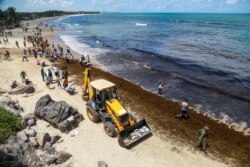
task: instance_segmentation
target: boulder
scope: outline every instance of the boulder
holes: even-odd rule
[[[25,128],[28,126],[32,126],[36,125],[36,119],[34,114],[32,113],[28,113],[30,114],[25,115],[22,121],[22,127]]]
[[[0,161],[0,166],[3,167],[22,167],[23,166],[20,162],[16,161],[2,161],[1,163]]]
[[[22,118],[21,125],[22,129],[24,129],[28,126],[27,122],[23,119]]]
[[[34,93],[35,91],[35,89],[33,85],[26,85],[25,89],[25,93],[30,94],[30,93]]]
[[[23,112],[23,108],[19,105],[18,101],[14,100],[9,96],[5,96],[0,102],[1,107],[2,106],[12,113],[17,116],[20,116],[20,113]]]
[[[56,149],[52,146],[51,142],[46,142],[43,148],[42,149],[47,153],[53,155],[56,153]]]
[[[45,144],[45,143],[50,141],[50,137],[48,133],[38,133],[36,137],[37,139],[38,144],[43,147]]]
[[[108,167],[106,162],[102,161],[98,161],[98,167]]]
[[[51,141],[50,141],[52,145],[56,143],[57,141],[61,139],[61,136],[57,135],[53,136],[51,136]]]
[[[28,113],[28,114],[24,116],[24,120],[27,121],[31,119],[34,119],[35,117],[34,113]]]
[[[7,93],[7,90],[5,89],[0,88],[0,95],[3,94]]]
[[[39,146],[39,144],[36,137],[30,137],[30,143],[35,147]]]
[[[25,132],[23,131],[19,131],[21,132],[18,132],[16,136],[22,141],[24,142],[28,141],[28,138]]]
[[[16,100],[15,102],[10,96],[5,96],[1,101],[2,104],[6,106],[15,105]]]
[[[49,142],[46,142],[44,146],[44,150],[49,150],[52,144],[48,141]]]
[[[29,119],[27,122],[28,126],[32,126],[36,125],[36,121],[35,118],[31,118],[33,119]]]
[[[43,150],[47,152],[46,153],[53,155],[57,154],[56,153],[56,149],[53,147],[48,145],[47,144],[46,149]]]
[[[10,136],[6,141],[4,144],[0,145],[0,150],[3,151],[3,152],[0,157],[0,166],[3,167],[7,165],[7,167],[14,167],[16,163],[17,165],[18,166],[40,167],[44,166],[40,160],[40,159],[36,153],[36,149],[35,148],[32,144],[23,142],[19,137],[15,136]]]
[[[63,151],[59,151],[58,153],[57,151],[55,158],[56,156],[56,162],[57,164],[61,164],[67,161],[72,155],[70,153]]]
[[[74,116],[74,120],[76,120],[76,123],[79,124],[82,120],[83,122],[83,115],[78,113],[75,115]]]
[[[16,95],[25,93],[29,94],[30,93],[34,93],[35,91],[35,89],[33,85],[28,85],[22,84],[13,89],[8,92],[9,94]]]
[[[30,128],[29,128],[25,130],[25,133],[30,137],[35,137],[36,135],[36,131],[34,129]]]
[[[43,119],[47,121],[59,129],[64,132],[67,132],[71,130],[75,127],[79,125],[78,124],[76,121],[72,121],[68,118],[74,118],[75,115],[80,115],[77,110],[65,102],[63,101],[55,102],[54,99],[53,101],[49,95],[46,95],[42,97],[37,101],[35,109],[35,115],[39,118]],[[78,116],[76,117],[80,117],[82,116]]]
[[[55,156],[48,153],[44,153],[46,154],[41,155],[42,161],[44,161],[46,165],[51,165],[49,164],[55,163],[56,159],[56,157]]]

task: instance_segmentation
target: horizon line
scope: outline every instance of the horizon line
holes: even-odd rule
[[[167,15],[167,13],[178,14],[178,13],[185,14],[250,14],[250,12],[153,12],[153,11],[151,12],[147,11],[143,12],[129,11],[106,11],[90,10],[86,10],[72,11],[62,10],[48,9],[50,10],[38,11],[18,11],[16,12],[23,13],[32,13],[39,12],[54,11],[71,12],[92,12],[109,13],[126,13],[130,14],[128,13],[138,14],[136,13],[141,14],[139,13],[144,14],[142,13],[147,14],[158,14],[156,13],[162,14],[166,13]]]

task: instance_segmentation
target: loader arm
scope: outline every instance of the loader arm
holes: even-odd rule
[[[127,127],[129,126],[133,126],[135,124],[134,120],[131,119],[127,111],[120,103],[117,99],[113,99],[109,101],[106,101],[107,112],[111,115],[114,123],[116,124],[118,131],[122,131],[123,130]],[[122,122],[117,119],[125,116],[127,116],[127,119],[123,120],[126,122]]]
[[[84,67],[83,74],[83,83],[82,92],[83,96],[89,97],[87,98],[90,99],[91,99],[93,95],[93,90],[90,85],[91,78],[90,77],[91,71],[91,67],[87,66],[89,67]]]

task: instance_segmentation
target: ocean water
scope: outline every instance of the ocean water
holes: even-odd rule
[[[104,69],[114,74],[125,78],[141,86],[150,91],[156,92],[160,80],[165,82],[164,96],[169,99],[180,101],[184,99],[188,99],[190,105],[207,115],[221,120],[228,123],[235,122],[244,127],[250,127],[250,14],[194,14],[162,13],[153,13],[149,14],[137,13],[126,14],[122,13],[103,13],[98,15],[86,15],[72,16],[48,21],[49,24],[53,24],[65,26],[66,30],[62,30],[59,26],[56,30],[61,39],[74,50],[85,55],[88,54]]]

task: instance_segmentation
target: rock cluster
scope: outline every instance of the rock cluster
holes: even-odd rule
[[[40,167],[44,166],[43,165],[43,164],[39,157],[35,152],[36,148],[31,145],[30,143],[26,142],[25,142],[22,140],[28,141],[27,136],[25,136],[25,133],[21,133],[16,136],[12,136],[7,140],[5,144],[0,146],[0,149],[4,152],[1,154],[5,155],[2,157],[1,155],[0,162],[0,166],[3,167],[8,167],[17,165],[18,166]]]
[[[59,135],[51,136],[47,133],[38,133],[33,129],[29,127],[28,128],[17,133],[16,136],[12,136],[7,140],[5,144],[1,145],[0,148],[3,152],[0,159],[0,166],[3,167],[7,166],[5,167],[13,166],[9,164],[16,164],[20,166],[28,166],[33,167],[49,165],[54,163],[57,164],[61,164],[68,160],[72,155],[70,153],[63,151],[56,151],[56,149],[52,146],[62,138]],[[36,149],[40,149],[44,151],[40,156],[36,154]]]
[[[63,141],[59,135],[52,136],[47,133],[37,133],[34,127],[36,124],[36,119],[33,113],[29,113],[23,117],[23,119],[21,123],[23,130],[18,132],[16,136],[12,136],[8,138],[5,144],[0,145],[0,167],[12,167],[16,166],[25,167],[29,166],[30,167],[42,167],[47,166],[51,164],[61,164],[68,160],[72,156],[70,153],[63,151],[57,151],[53,146],[53,144],[58,143]],[[41,155],[37,155],[36,152],[37,148],[43,151]],[[9,98],[4,104],[9,104],[10,101],[12,102]]]
[[[65,102],[63,101],[56,102],[47,94],[39,99],[36,104],[35,110],[35,114],[37,117],[45,120],[62,131],[62,132],[66,132],[66,133],[78,126],[79,123],[83,120],[83,116],[79,113],[77,109],[74,108]]]
[[[20,113],[23,112],[23,108],[20,106],[18,101],[17,100],[13,100],[10,96],[5,96],[5,98],[4,96],[0,102],[0,106],[4,107],[4,108],[12,113],[17,116],[20,116]]]
[[[25,129],[26,127],[30,127],[36,125],[36,121],[37,121],[33,113],[28,113],[30,114],[25,115],[22,120],[21,123],[22,128]]]

